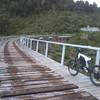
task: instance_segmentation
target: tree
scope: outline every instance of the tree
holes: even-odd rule
[[[97,5],[94,1],[93,6],[93,11],[96,11],[97,9]]]
[[[74,10],[81,12],[85,11],[84,10],[85,5],[84,1],[77,1],[75,4]]]
[[[98,8],[97,9],[97,4],[95,3],[92,4],[94,5],[89,4],[89,2],[87,1],[83,2],[85,1],[80,0],[76,2],[75,2],[72,0],[0,0],[0,13],[5,13],[9,14],[13,16],[26,16],[31,15],[35,13],[40,13],[40,12],[52,9],[54,10],[58,9],[56,10],[62,10],[71,11],[73,10],[81,12],[93,12],[97,10]]]
[[[97,4],[95,3],[91,4],[90,5],[88,1],[84,1],[80,0],[81,1],[77,1],[74,6],[74,10],[76,11],[88,13],[86,12],[93,12],[97,10],[98,8],[97,9]]]
[[[10,23],[7,17],[1,16],[0,17],[0,35],[8,35],[9,31],[9,25]]]

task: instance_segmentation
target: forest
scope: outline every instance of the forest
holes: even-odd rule
[[[42,11],[51,10],[49,9],[58,10],[63,10],[76,11],[83,12],[87,13],[85,12],[90,12],[92,13],[99,10],[99,8],[98,8],[96,3],[91,4],[90,5],[88,1],[81,1],[83,0],[75,2],[72,0],[0,0],[0,12],[1,14],[4,13],[8,14],[12,16],[28,16],[35,13],[41,13]]]
[[[63,16],[62,12],[66,13],[67,14],[71,15],[70,18],[72,17],[74,19],[73,16],[77,18],[81,16],[85,16],[85,18],[89,18],[90,16],[93,18],[95,18],[95,16],[92,16],[93,14],[98,13],[96,14],[100,13],[100,8],[96,6],[98,5],[95,3],[91,4],[90,5],[88,1],[84,1],[80,0],[76,2],[75,2],[72,0],[0,0],[0,35],[7,35],[14,34],[20,31],[28,26],[29,26],[29,24],[25,24],[21,21],[19,21],[19,20],[23,19],[25,23],[27,18],[32,18],[33,20],[36,15],[36,19],[41,17],[43,15],[45,18],[45,13],[48,14],[46,13],[53,11],[51,12],[56,12],[57,15],[57,12],[62,14]],[[84,24],[84,21],[80,26],[80,23],[76,25],[78,27],[73,30],[73,25],[76,24],[74,20],[73,23],[69,24],[70,30],[72,29],[72,31],[71,32],[76,31],[77,33],[78,28],[87,24],[88,23]],[[62,30],[62,33],[66,31],[66,29],[61,29],[60,31],[56,29],[59,29],[59,26],[58,28],[44,31],[43,32],[51,32],[52,30],[54,31],[61,32],[61,30]],[[99,24],[100,23],[95,23],[93,20],[93,25],[98,26]],[[38,25],[38,28],[42,29],[39,26],[43,27],[44,30],[44,27],[40,25]],[[32,29],[34,30],[38,29],[36,27],[36,29]],[[18,24],[17,22],[18,20],[19,22]],[[54,18],[52,16],[50,17]],[[68,32],[70,32],[71,31],[67,31]],[[43,33],[42,32],[38,32],[41,33]],[[51,13],[52,14],[53,16],[53,13]],[[76,16],[73,15],[75,14]],[[16,28],[17,25],[17,30]],[[82,19],[81,22],[82,23]],[[27,23],[29,23],[28,21]],[[31,17],[32,16],[34,17]],[[67,21],[66,22],[67,24]],[[36,23],[37,25],[37,22]]]

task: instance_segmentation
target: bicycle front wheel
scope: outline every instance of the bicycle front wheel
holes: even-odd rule
[[[100,66],[96,66],[92,67],[90,75],[90,79],[93,84],[97,86],[100,86]]]
[[[74,60],[70,60],[68,64],[68,69],[69,73],[73,76],[76,76],[77,75],[79,71],[77,65],[77,64]]]

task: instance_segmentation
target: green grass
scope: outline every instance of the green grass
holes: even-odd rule
[[[74,35],[70,41],[70,43],[72,43],[84,45],[88,45],[98,47],[100,47],[100,33],[96,32],[98,33],[78,33]],[[82,38],[84,34],[85,34],[87,38]]]

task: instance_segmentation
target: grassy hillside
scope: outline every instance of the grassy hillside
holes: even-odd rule
[[[95,15],[96,16],[94,16],[90,14],[80,14],[75,12],[59,11],[48,11],[50,12],[46,12],[38,15],[35,15],[27,17],[18,17],[12,18],[10,19],[12,32],[17,32],[31,34],[49,34],[54,33],[58,34],[75,33],[79,32],[79,29],[80,27],[89,25],[92,26],[99,26],[100,28],[100,18]]]
[[[88,45],[98,47],[100,47],[100,33],[96,32],[98,33],[78,33],[74,35],[70,42],[72,43],[84,45]]]

